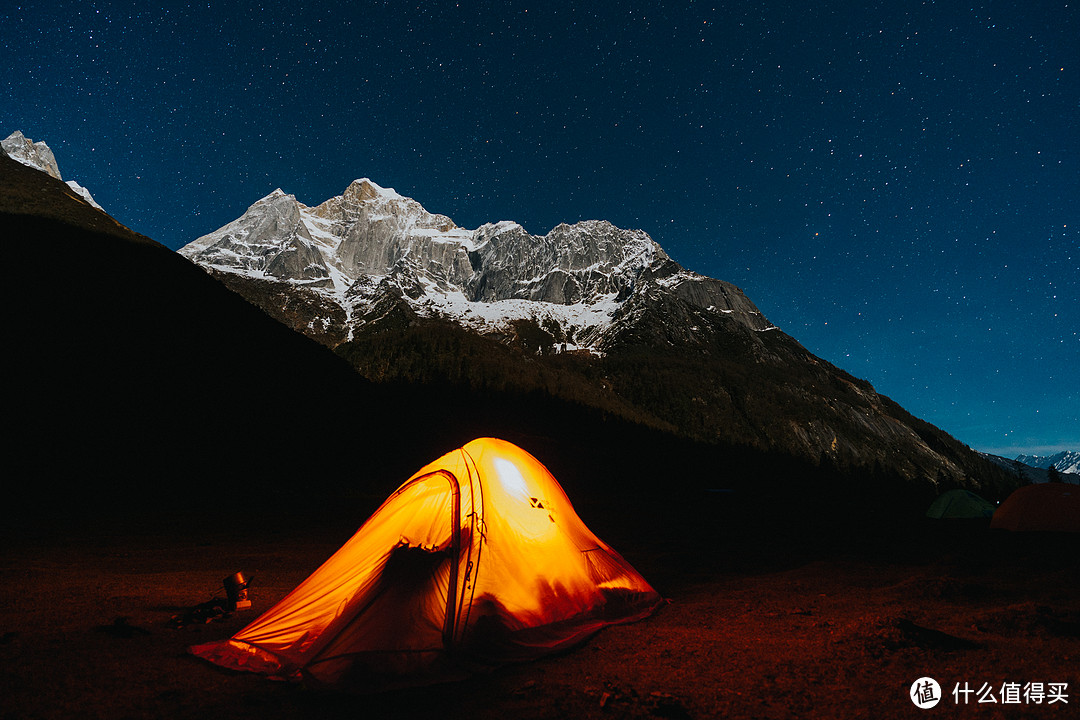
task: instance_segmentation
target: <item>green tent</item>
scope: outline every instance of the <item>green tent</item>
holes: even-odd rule
[[[994,504],[974,493],[963,489],[955,489],[946,492],[939,496],[930,506],[926,513],[927,517],[939,519],[948,518],[989,518],[993,516],[996,508]]]

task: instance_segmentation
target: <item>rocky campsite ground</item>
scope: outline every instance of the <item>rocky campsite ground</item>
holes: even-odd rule
[[[579,508],[584,519],[628,558],[669,601],[652,617],[636,624],[610,627],[573,651],[452,684],[366,696],[311,690],[302,686],[225,672],[187,655],[188,645],[227,637],[283,596],[344,542],[362,520],[349,512],[224,514],[159,521],[146,517],[71,525],[62,535],[14,525],[5,530],[0,560],[0,714],[1,718],[410,718],[414,717],[527,718],[858,718],[931,717],[1075,718],[1080,699],[1080,557],[1076,536],[992,532],[982,523],[943,524],[916,517],[884,525],[838,526],[834,517],[809,518],[800,526],[772,526],[719,498],[681,522],[642,524],[596,507]],[[252,577],[253,610],[206,622],[178,622],[189,609],[223,594],[221,579],[239,569]],[[1003,704],[1002,687],[1012,683],[1068,683],[1068,702]],[[912,683],[925,675],[937,679],[945,696],[935,711],[921,711],[907,698]],[[999,703],[957,705],[952,689],[987,685]]]

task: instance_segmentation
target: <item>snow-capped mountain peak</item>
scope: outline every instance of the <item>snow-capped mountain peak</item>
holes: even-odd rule
[[[17,130],[10,135],[0,143],[0,153],[23,164],[45,173],[59,180],[63,180],[53,152],[45,142],[41,141],[35,142],[24,136],[22,132]],[[94,207],[100,210],[101,206],[95,201],[88,190],[75,181],[67,181],[66,184],[80,197]]]
[[[408,199],[399,194],[392,188],[385,188],[380,186],[370,179],[366,177],[354,180],[346,190],[346,194],[351,194],[356,195],[358,200],[374,200],[378,199],[387,200],[403,200]]]
[[[62,180],[53,152],[45,142],[41,141],[35,142],[24,136],[22,132],[17,130],[10,135],[0,143],[0,147],[7,156],[23,164],[41,171],[57,179]]]
[[[566,345],[601,352],[608,332],[632,304],[640,307],[649,290],[669,292],[702,310],[762,331],[773,327],[735,286],[682,270],[644,231],[621,229],[606,221],[594,220],[558,225],[543,236],[532,235],[516,222],[487,223],[474,230],[459,227],[447,216],[429,212],[418,202],[363,177],[350,183],[343,193],[311,208],[279,189],[251,205],[240,218],[182,248],[179,253],[207,268],[260,280],[275,280],[318,293],[343,308],[351,329],[385,316],[386,303],[405,305],[414,315],[443,317],[483,333],[500,333],[516,321],[531,320],[567,339]]]

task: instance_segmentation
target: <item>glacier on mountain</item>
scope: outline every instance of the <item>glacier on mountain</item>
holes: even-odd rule
[[[623,230],[603,220],[559,225],[543,236],[532,235],[515,222],[487,223],[474,230],[458,227],[448,216],[430,213],[416,201],[364,178],[352,182],[343,194],[311,207],[279,189],[252,204],[240,218],[180,248],[180,254],[208,269],[260,279],[281,281],[325,295],[344,308],[351,329],[376,320],[388,301],[406,304],[417,316],[446,318],[481,333],[500,333],[517,320],[531,320],[546,328],[557,326],[566,347],[602,352],[606,333],[652,293],[668,293],[705,312],[719,314],[759,331],[774,329],[738,287],[681,269],[643,230]]]

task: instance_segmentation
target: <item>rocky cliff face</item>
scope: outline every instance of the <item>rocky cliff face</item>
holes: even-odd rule
[[[470,230],[458,227],[447,216],[429,213],[417,202],[362,178],[354,182],[340,195],[311,208],[279,190],[254,203],[238,220],[183,247],[180,253],[206,268],[259,280],[279,280],[319,294],[343,307],[346,320],[340,336],[348,337],[355,328],[382,318],[389,304],[416,316],[448,319],[486,334],[503,334],[517,321],[528,320],[553,329],[562,345],[601,353],[612,327],[652,294],[672,292],[704,311],[725,314],[759,331],[772,327],[741,291],[729,284],[690,273],[674,263],[644,231],[621,229],[601,220],[560,225],[543,236],[532,235],[515,222],[498,222]]]
[[[62,179],[53,153],[46,143],[40,141],[36,143],[25,137],[21,131],[15,131],[0,143],[0,147],[5,155],[23,164],[40,170],[57,179]]]

